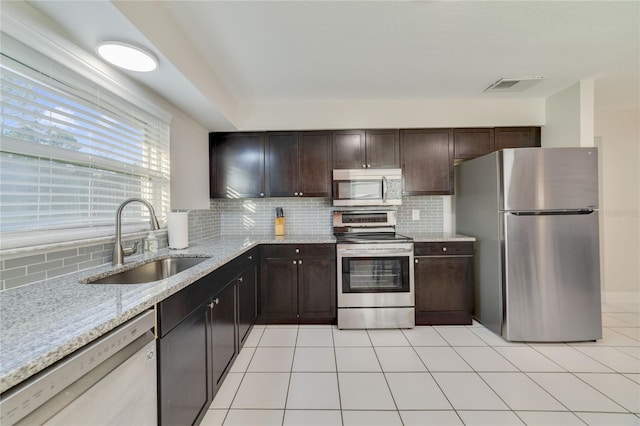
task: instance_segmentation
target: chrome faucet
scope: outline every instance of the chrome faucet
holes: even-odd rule
[[[112,264],[116,266],[121,266],[124,262],[124,257],[137,253],[138,241],[135,241],[133,247],[124,249],[122,245],[121,219],[123,209],[128,204],[132,202],[139,202],[146,206],[150,213],[150,223],[152,230],[158,230],[160,227],[153,207],[150,203],[143,199],[137,198],[131,198],[124,201],[117,209],[116,216],[115,243],[113,249]]]

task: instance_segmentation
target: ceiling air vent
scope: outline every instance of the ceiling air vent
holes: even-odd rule
[[[486,92],[513,92],[525,90],[542,81],[545,77],[539,76],[535,77],[511,78],[502,78],[497,81],[484,90]]]

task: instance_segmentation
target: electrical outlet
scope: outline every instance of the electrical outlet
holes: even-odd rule
[[[420,220],[420,210],[418,209],[412,209],[412,220],[415,221]]]

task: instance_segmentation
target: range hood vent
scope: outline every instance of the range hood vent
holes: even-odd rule
[[[486,92],[510,92],[523,91],[544,80],[544,77],[540,76],[536,76],[532,77],[512,78],[501,78],[484,90]]]

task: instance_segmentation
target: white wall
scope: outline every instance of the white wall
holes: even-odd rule
[[[208,132],[180,111],[174,108],[170,134],[171,144],[171,180],[170,184],[171,200],[171,209],[209,209],[209,165]]]
[[[595,122],[595,133],[601,141],[602,175],[602,204],[600,210],[602,216],[603,240],[601,248],[604,252],[603,282],[606,300],[612,302],[640,302],[640,108],[635,108],[619,110],[615,109],[601,110],[596,109]]]
[[[594,80],[583,80],[552,96],[545,99],[545,125],[542,129],[541,134],[542,146],[547,147],[586,147],[593,146],[594,108]]]
[[[489,100],[467,99],[452,100],[379,102],[373,101],[332,103],[292,103],[244,104],[238,130],[340,129],[345,128],[409,128],[432,127],[481,127],[504,126],[539,126],[544,124],[545,116],[544,99],[495,99]]]

